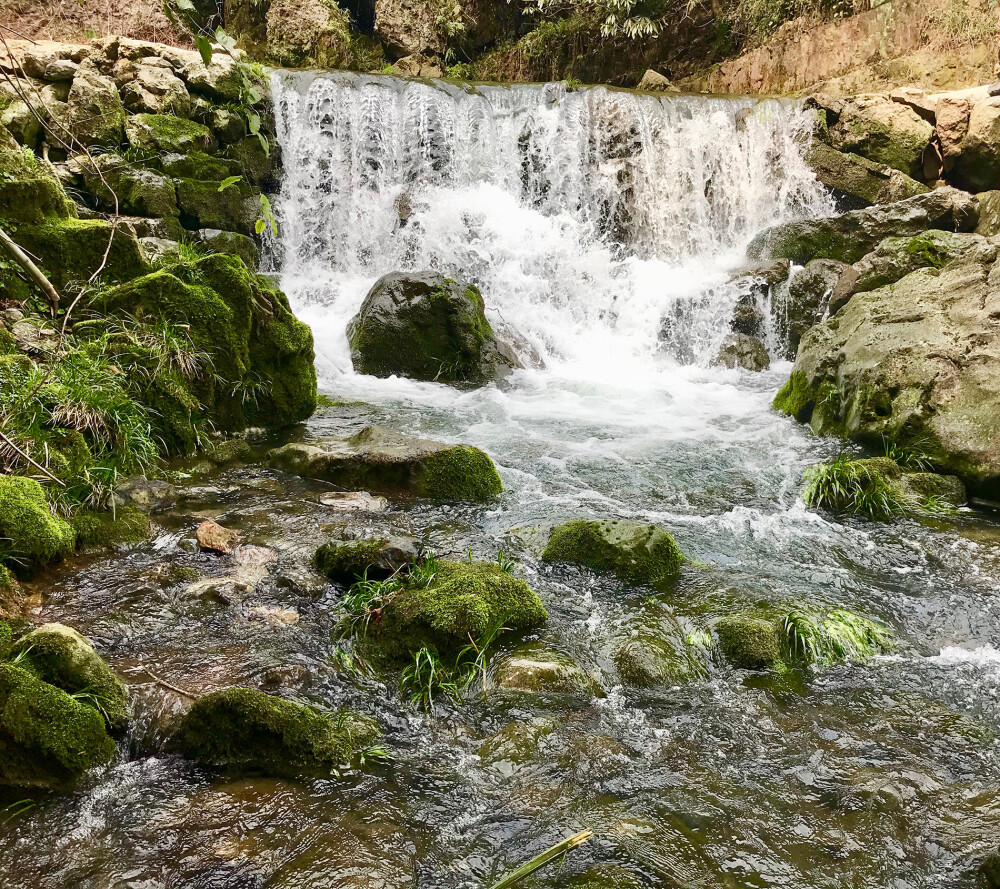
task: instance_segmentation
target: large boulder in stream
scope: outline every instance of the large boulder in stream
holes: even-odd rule
[[[679,571],[684,557],[671,535],[656,525],[618,520],[574,520],[556,526],[552,531],[542,557],[544,561],[580,564],[599,573],[611,573],[630,583],[654,585],[671,580]]]
[[[515,352],[498,338],[486,317],[483,299],[476,285],[455,281],[433,272],[393,273],[383,276],[373,285],[347,330],[355,371],[380,377],[398,376],[462,386],[476,386],[498,379],[522,365]]]
[[[90,641],[72,628],[58,623],[50,623],[41,626],[18,639],[11,648],[11,658],[18,658],[19,665],[50,685],[90,702],[103,716],[109,730],[119,733],[125,729],[128,719],[128,694],[124,685],[97,652]]]
[[[758,234],[748,246],[747,253],[753,259],[784,258],[802,266],[816,258],[832,259],[847,263],[857,262],[886,238],[898,236],[915,236],[930,229],[964,232],[974,232],[978,222],[978,204],[974,196],[950,187],[944,187],[896,203],[879,205],[827,218],[795,221],[778,225]]]
[[[414,496],[446,501],[466,500],[484,502],[495,498],[503,491],[502,483],[491,458],[478,448],[409,437],[378,426],[368,426],[349,438],[324,440],[320,445],[289,444],[270,452],[269,462],[272,467],[301,476],[327,481],[343,489],[373,491]]]
[[[975,496],[1000,497],[1000,270],[993,245],[988,250],[967,252],[941,267],[920,268],[885,287],[854,295],[838,313],[810,330],[802,339],[791,377],[773,401],[776,408],[810,424],[817,433],[844,436],[881,450],[886,440],[928,456],[938,470],[959,476]]]
[[[0,665],[0,785],[24,788],[64,789],[90,768],[107,763],[115,753],[115,744],[106,731],[104,721],[97,709],[42,680],[30,670],[9,663]]]
[[[352,759],[379,736],[378,728],[371,720],[348,711],[324,713],[311,706],[296,703],[249,688],[230,687],[199,698],[183,718],[173,741],[186,757],[217,767],[241,768],[281,776],[303,774],[329,774]]]

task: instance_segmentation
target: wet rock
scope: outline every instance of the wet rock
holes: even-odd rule
[[[929,191],[928,187],[900,171],[884,164],[877,163],[859,155],[839,151],[822,141],[813,139],[806,159],[820,182],[831,190],[841,211],[860,209],[870,205],[896,202]]]
[[[400,59],[394,63],[393,70],[398,76],[439,78],[443,76],[444,72],[440,59],[436,56],[432,57],[421,54],[411,54]]]
[[[259,208],[259,204],[252,194],[249,186],[244,180],[222,189],[222,182],[182,179],[177,184],[177,200],[182,220],[188,228],[217,229],[236,233],[248,238],[253,234]]]
[[[246,235],[235,232],[216,229],[202,229],[193,233],[193,238],[196,243],[213,252],[231,254],[240,257],[249,269],[256,269],[259,262],[259,252],[256,245],[252,239]]]
[[[502,484],[491,458],[477,448],[413,438],[376,426],[368,426],[350,438],[325,440],[321,446],[290,444],[272,451],[268,459],[271,466],[296,475],[324,480],[345,489],[360,489],[406,494],[438,500],[459,500],[488,501],[501,494]]]
[[[372,287],[347,330],[355,371],[380,377],[398,376],[457,385],[482,385],[522,366],[510,347],[498,340],[485,314],[485,305],[477,287],[471,284],[454,281],[431,271],[416,273],[393,273],[382,277]]]
[[[913,178],[922,177],[924,154],[929,148],[934,128],[911,108],[881,96],[859,96],[845,102],[837,123],[829,129],[833,148],[858,154],[873,161],[896,169]]]
[[[732,666],[743,669],[758,670],[768,669],[782,660],[777,629],[774,623],[745,615],[738,615],[721,618],[713,628],[719,642],[719,648],[725,658]]]
[[[570,658],[536,643],[531,643],[520,646],[502,658],[494,673],[493,682],[499,689],[540,695],[549,694],[572,694],[591,693],[594,683]]]
[[[115,493],[115,503],[119,506],[130,505],[140,511],[151,514],[166,511],[176,506],[177,491],[175,487],[166,481],[138,476],[126,480],[117,487]]]
[[[210,448],[206,449],[206,455],[215,465],[223,465],[235,462],[243,462],[252,456],[253,450],[249,442],[241,438],[233,438],[227,440],[213,442]]]
[[[699,650],[687,642],[684,631],[673,615],[646,610],[629,619],[624,630],[616,640],[612,659],[620,677],[626,685],[638,688],[647,688],[676,685],[688,682],[704,674],[704,664]]]
[[[252,591],[269,574],[270,566],[276,562],[276,555],[272,549],[249,545],[242,545],[235,548],[232,555],[233,563],[233,572],[219,577],[206,578],[192,583],[185,587],[185,595],[196,597],[212,597],[226,604],[231,604],[242,594]]]
[[[326,492],[320,495],[319,502],[323,505],[338,511],[349,512],[384,512],[388,506],[388,501],[384,497],[372,495],[362,491],[352,492]]]
[[[366,653],[381,659],[406,660],[420,647],[431,646],[445,657],[467,645],[470,639],[480,640],[499,626],[512,630],[526,630],[542,624],[548,617],[547,611],[537,596],[524,581],[505,572],[496,563],[443,561],[437,563],[437,570],[428,587],[403,589],[390,598],[381,609],[378,621],[370,622],[363,640]]]
[[[420,557],[420,543],[413,538],[394,535],[358,541],[335,541],[322,545],[315,554],[315,563],[318,570],[332,580],[348,585],[354,583],[358,578],[385,579],[412,564]]]
[[[756,235],[746,251],[751,258],[782,257],[802,266],[817,258],[833,259],[848,263],[856,262],[888,237],[915,236],[929,229],[965,232],[972,232],[978,223],[978,206],[973,196],[952,188],[944,187],[897,203],[875,206],[824,219],[796,221],[776,226]]]
[[[0,785],[24,788],[64,789],[90,768],[108,762],[115,753],[115,744],[106,731],[104,721],[97,710],[38,678],[33,672],[11,664],[0,664]]]
[[[484,740],[479,749],[479,755],[483,762],[509,775],[544,751],[546,746],[545,740],[557,730],[558,724],[554,719],[536,717],[528,721],[518,721],[509,723],[492,736]]]
[[[69,523],[51,514],[44,492],[37,481],[22,476],[0,476],[0,537],[8,539],[12,551],[18,556],[7,565],[16,574],[26,577],[48,564],[59,561],[74,550],[75,535]]]
[[[651,69],[647,69],[636,88],[641,91],[660,92],[676,92],[680,90],[665,76]]]
[[[995,266],[967,254],[941,269],[921,268],[889,286],[855,295],[839,313],[805,334],[790,379],[775,398],[774,407],[811,424],[817,433],[839,435],[879,448],[885,439],[927,453],[942,471],[958,476],[976,494],[990,498],[1000,493],[1000,436],[997,429],[1000,362],[995,317],[998,290]]]
[[[911,472],[903,474],[898,480],[897,484],[903,497],[908,499],[919,505],[931,500],[956,508],[966,506],[967,500],[965,486],[958,477],[929,472]]]
[[[787,358],[794,359],[800,341],[805,332],[823,319],[826,314],[834,291],[845,275],[853,277],[849,265],[835,260],[817,259],[808,263],[805,268],[794,275],[782,299],[772,304],[775,323],[785,338],[785,354]]]
[[[997,257],[997,247],[979,235],[930,230],[914,237],[890,238],[880,243],[877,248],[854,265],[857,277],[853,287],[856,292],[871,291],[894,283],[919,268],[941,268],[954,260],[968,256],[974,261],[991,262]]]
[[[273,628],[287,627],[298,623],[300,616],[298,612],[293,609],[288,609],[277,606],[269,606],[259,605],[251,608],[247,613],[248,619],[261,622]]]
[[[244,768],[280,776],[306,773],[327,774],[352,760],[360,750],[372,743],[380,735],[374,722],[348,711],[327,714],[307,705],[299,704],[252,689],[231,687],[200,697],[183,718],[174,738],[175,745],[187,757],[211,766]]]
[[[756,372],[766,370],[770,365],[770,357],[764,344],[757,338],[741,333],[731,333],[723,340],[718,353],[713,363],[729,368],[741,368]]]
[[[119,507],[113,510],[79,510],[67,519],[76,534],[76,545],[78,549],[104,548],[121,544],[137,544],[147,539],[150,532],[150,523],[148,517],[138,509],[127,507]]]
[[[41,680],[72,695],[79,695],[82,701],[95,707],[103,716],[110,732],[124,731],[128,721],[128,697],[126,688],[96,651],[92,643],[74,629],[58,623],[48,623],[19,638],[11,647],[11,657],[19,658],[18,665],[34,674]]]
[[[680,570],[683,557],[672,537],[665,531],[655,525],[617,520],[574,520],[555,527],[552,531],[542,559],[549,562],[567,562],[582,565],[600,573],[609,572],[628,582],[640,584],[656,584],[671,580]]]
[[[206,520],[197,528],[196,537],[200,549],[223,553],[227,553],[235,546],[239,539],[238,533],[230,529],[225,528],[212,520]]]

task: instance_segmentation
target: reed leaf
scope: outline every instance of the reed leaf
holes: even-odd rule
[[[519,883],[554,859],[581,845],[593,836],[593,830],[585,829],[550,847],[524,864],[508,875],[492,885],[491,889],[507,889]]]

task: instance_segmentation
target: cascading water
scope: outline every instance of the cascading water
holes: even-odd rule
[[[320,355],[340,373],[350,368],[342,330],[372,283],[385,272],[429,268],[479,283],[488,307],[527,336],[548,361],[593,363],[597,352],[612,366],[664,351],[679,361],[709,362],[723,337],[739,290],[726,281],[752,234],[779,221],[827,212],[830,202],[803,160],[803,144],[812,122],[804,109],[789,103],[640,95],[601,88],[567,92],[562,85],[462,88],[382,77],[275,74],[273,84],[285,175],[279,202],[284,287],[316,331]]]

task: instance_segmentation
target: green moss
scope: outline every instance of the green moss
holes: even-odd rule
[[[74,550],[75,534],[69,523],[51,514],[40,484],[32,479],[16,476],[1,476],[0,481],[0,536],[10,541],[0,553],[0,563],[4,563],[18,574],[28,575],[52,562],[60,560]]]
[[[34,254],[55,287],[62,292],[70,282],[86,281],[103,263],[102,278],[107,281],[126,281],[149,272],[136,239],[122,227],[113,230],[112,225],[104,220],[57,219],[47,221],[39,225],[21,226],[17,232],[17,240]]]
[[[177,200],[182,222],[186,228],[195,229],[207,228],[238,232],[247,235],[253,235],[256,219],[256,209],[248,186],[241,181],[220,191],[221,182],[216,180],[205,181],[192,179],[179,179],[177,183]]]
[[[367,540],[347,543],[330,543],[322,545],[315,554],[315,564],[318,570],[332,580],[343,583],[353,583],[358,577],[369,576],[369,570],[380,563],[388,543],[385,538]],[[371,573],[371,577],[382,576],[391,572],[378,571]]]
[[[214,463],[221,465],[234,462],[246,461],[252,454],[252,448],[246,440],[241,438],[234,438],[223,441],[214,442],[205,451],[205,456]]]
[[[11,648],[12,657],[20,656],[19,665],[37,676],[42,681],[78,698],[82,703],[90,705],[100,712],[111,730],[118,732],[125,730],[128,719],[128,696],[125,687],[86,638],[71,628],[60,624],[55,623],[44,625],[23,636]]]
[[[339,714],[324,714],[312,707],[295,703],[248,688],[227,688],[200,698],[182,719],[175,741],[185,756],[213,766],[236,766],[278,775],[329,772],[350,761],[359,750],[372,743],[378,736],[378,729],[371,721],[346,711]]]
[[[105,547],[125,543],[138,543],[144,541],[149,536],[149,518],[138,510],[119,508],[115,513],[91,510],[85,510],[75,513],[68,519],[76,534],[77,548]]]
[[[404,658],[423,647],[432,647],[444,655],[467,645],[470,637],[480,639],[499,625],[512,630],[525,630],[539,625],[547,619],[548,613],[539,598],[524,581],[505,572],[495,563],[470,563],[440,562],[430,586],[422,589],[403,589],[391,598],[382,610],[379,620],[369,624],[369,640],[373,640],[375,653],[392,658]]]
[[[35,157],[31,151],[18,145],[6,129],[0,126],[0,218],[7,223],[40,223],[49,218],[60,217],[64,218],[75,214],[74,206],[48,167]]]
[[[155,163],[162,172],[175,178],[208,181],[220,181],[242,173],[239,162],[228,158],[209,155],[201,151],[190,151],[182,154],[169,154],[157,159]]]
[[[157,172],[153,172],[113,154],[104,154],[95,159],[93,167],[85,166],[84,179],[87,189],[97,200],[99,208],[109,211],[142,216],[166,218],[177,216],[176,192],[173,183]]]
[[[745,615],[723,617],[714,627],[722,654],[731,665],[743,669],[762,670],[773,666],[781,660],[780,653],[779,636],[774,623]]]
[[[126,120],[126,137],[133,148],[151,151],[179,153],[198,151],[214,146],[215,141],[209,128],[199,123],[170,115],[147,114],[143,113],[132,116]]]
[[[805,374],[801,371],[793,371],[789,378],[775,396],[772,403],[773,408],[789,415],[801,422],[809,422],[815,403],[815,396],[809,384]]]
[[[266,152],[257,137],[248,137],[228,147],[223,154],[226,158],[238,164],[240,172],[250,184],[260,187],[273,185],[278,161],[278,152],[271,150]]]
[[[1000,851],[984,857],[977,871],[978,885],[984,889],[1000,889]]]
[[[416,493],[436,500],[455,501],[466,500],[478,502],[486,502],[499,496],[503,489],[502,481],[492,460],[486,453],[475,447],[457,445],[430,455],[423,463],[424,472]]]
[[[0,620],[0,660],[6,660],[9,655],[13,638],[13,632],[11,627],[6,621]],[[8,571],[7,580],[12,583],[14,582]],[[4,579],[0,576],[0,585]],[[7,569],[0,569],[1,572]]]
[[[8,664],[0,665],[0,784],[18,787],[59,788],[71,783],[89,768],[109,761],[115,753],[115,745],[105,730],[104,721],[94,709],[74,699],[66,693],[42,681],[30,671]]]
[[[629,582],[640,584],[658,584],[672,579],[680,569],[684,558],[672,537],[665,531],[653,525],[620,521],[575,520],[560,525],[553,529],[542,557],[544,561],[580,564],[600,573],[609,572]]]

